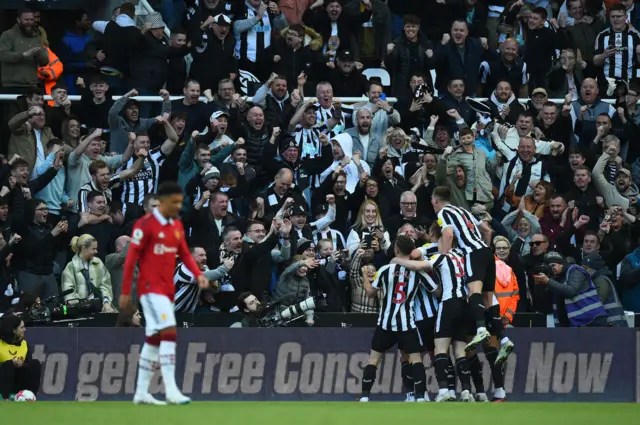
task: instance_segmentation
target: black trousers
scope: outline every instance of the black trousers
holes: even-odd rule
[[[19,368],[14,365],[13,361],[8,361],[0,364],[0,398],[9,398],[10,394],[18,392],[22,390],[28,390],[37,395],[40,386],[41,370],[41,364],[38,360],[32,359],[26,362]]]

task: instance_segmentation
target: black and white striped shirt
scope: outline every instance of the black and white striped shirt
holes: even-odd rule
[[[234,52],[236,59],[245,59],[256,64],[258,58],[271,43],[271,39],[272,23],[269,16],[269,12],[265,11],[261,20],[247,31],[240,33],[234,29],[234,33],[236,40]],[[240,19],[255,19],[257,11],[250,7],[246,7],[247,11],[245,16]]]
[[[124,205],[128,203],[142,205],[144,198],[147,194],[155,193],[157,187],[160,167],[163,163],[166,157],[162,152],[160,146],[150,150],[141,170],[133,177],[123,183],[122,201]],[[132,157],[120,170],[124,170],[131,167],[136,158]]]
[[[421,321],[425,319],[435,317],[439,307],[439,303],[434,293],[426,291],[426,287],[422,286],[419,290],[414,303],[414,309],[415,317],[417,322]],[[438,253],[438,243],[428,243],[419,248],[424,258],[428,259],[433,255]],[[425,273],[435,286],[439,286],[438,276],[432,272]]]
[[[466,293],[464,289],[466,283],[465,278],[464,258],[454,251],[452,251],[447,254],[435,254],[429,260],[442,286],[442,302],[454,298],[466,298]]]
[[[333,229],[328,229],[325,233],[318,230],[314,230],[313,235],[313,240],[315,245],[317,246],[319,241],[323,239],[329,239],[332,241],[334,250],[341,250],[345,249],[346,245],[345,239],[341,232]]]
[[[89,212],[87,197],[90,192],[95,191],[101,192],[104,196],[106,200],[107,206],[110,206],[112,202],[112,189],[116,188],[121,182],[119,174],[114,174],[109,181],[109,185],[107,189],[103,191],[97,188],[92,180],[82,186],[81,187],[78,193],[78,205],[80,213],[85,213]]]
[[[313,128],[303,128],[299,123],[292,135],[298,147],[300,154],[300,160],[318,158],[322,156],[322,144],[320,140],[320,134],[328,134],[329,139],[333,136],[329,131],[326,124],[315,125]],[[311,175],[309,184],[311,188],[320,186],[320,175]]]
[[[326,125],[328,120],[334,117],[336,113],[334,105],[329,109],[325,109],[321,107],[319,101],[314,105],[317,107],[316,116],[317,120],[317,124],[322,125],[322,124]],[[353,113],[353,108],[350,106],[342,105],[341,107],[340,122],[332,130],[339,133],[345,129],[347,124],[351,120],[351,116]]]
[[[438,214],[438,223],[442,230],[451,227],[457,240],[459,249],[466,254],[488,247],[485,243],[479,228],[480,222],[469,212],[462,208],[449,204],[444,207]]]
[[[176,312],[193,313],[198,305],[201,291],[191,271],[181,262],[176,267],[174,273],[175,297],[174,303]]]
[[[425,286],[427,290],[433,292],[438,288],[427,278],[425,272],[415,272],[405,268],[396,264],[389,264],[380,268],[372,285],[375,288],[382,289],[381,304],[381,308],[378,320],[378,326],[385,330],[394,331],[407,331],[416,328],[415,320],[414,303],[415,297],[419,290],[420,286]]]
[[[640,45],[640,34],[634,29],[627,28],[621,32],[616,32],[611,28],[606,29],[597,35],[595,43],[595,54],[598,55],[603,53],[609,47],[617,49],[615,55],[604,59],[603,72],[605,77],[616,78],[628,81],[632,78],[640,76],[638,72],[638,65],[637,56],[635,52],[636,47]]]

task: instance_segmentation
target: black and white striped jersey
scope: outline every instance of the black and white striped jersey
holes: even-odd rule
[[[484,241],[479,228],[480,222],[469,212],[462,208],[449,204],[444,207],[438,214],[438,223],[442,230],[451,227],[457,240],[458,248],[466,254],[488,247]]]
[[[606,29],[597,35],[595,43],[595,55],[602,54],[604,50],[611,47],[616,49],[615,55],[604,59],[603,72],[605,77],[620,79],[627,81],[640,75],[638,72],[638,65],[637,56],[635,52],[636,47],[640,45],[640,33],[634,29],[628,28],[621,32],[616,32],[611,28]]]
[[[428,279],[425,272],[415,272],[396,264],[389,264],[380,268],[372,285],[375,288],[382,289],[381,302],[381,307],[378,320],[378,326],[385,330],[394,331],[407,331],[416,328],[415,320],[414,303],[415,297],[419,290],[420,286],[425,286],[427,290],[432,292],[437,289],[432,280]]]
[[[160,146],[150,150],[141,170],[133,177],[123,183],[122,201],[125,205],[128,203],[142,205],[144,198],[147,194],[156,193],[160,168],[166,158],[161,150]],[[136,158],[132,157],[120,170],[124,170],[131,167]]]
[[[453,250],[447,254],[434,254],[429,260],[442,286],[442,295],[441,302],[454,298],[466,298],[466,293],[465,289],[466,279],[464,264],[465,258],[461,256]]]
[[[345,249],[346,245],[345,239],[341,232],[333,229],[329,229],[324,232],[318,230],[314,230],[313,235],[313,240],[315,245],[317,246],[319,241],[323,239],[329,239],[333,242],[333,246],[334,250],[341,250]]]
[[[101,192],[105,197],[108,206],[110,206],[112,202],[112,189],[116,188],[121,182],[119,174],[114,174],[109,181],[109,185],[107,189],[103,191],[99,190],[94,184],[93,180],[90,181],[82,186],[81,187],[78,193],[78,204],[79,212],[84,213],[89,212],[87,197],[90,192],[95,191]]]
[[[191,271],[181,262],[176,267],[174,271],[175,298],[174,303],[176,312],[193,313],[198,305],[201,291]]]
[[[345,105],[341,105],[341,112],[339,117],[340,121],[338,125],[332,130],[338,133],[342,131],[346,128],[347,123],[350,122],[353,111],[353,107]],[[328,120],[334,117],[336,113],[334,105],[329,109],[323,109],[318,101],[315,105],[317,107],[316,116],[317,120],[317,124],[326,124]]]
[[[240,33],[234,29],[234,33],[236,41],[234,52],[236,59],[244,59],[257,64],[257,60],[271,44],[272,23],[268,11],[265,11],[259,21],[247,31]],[[256,19],[256,12],[253,8],[245,6],[246,14],[244,17],[237,17],[240,19]]]

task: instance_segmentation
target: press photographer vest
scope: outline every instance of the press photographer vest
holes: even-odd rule
[[[600,298],[589,274],[584,268],[576,265],[571,265],[568,269],[565,275],[565,280],[573,270],[577,271],[583,274],[587,280],[587,287],[575,296],[565,298],[566,311],[571,327],[583,327],[589,325],[599,316],[609,317],[602,304]],[[554,322],[559,325],[557,303],[554,301]]]
[[[24,340],[18,345],[12,345],[0,340],[0,363],[3,363],[7,361],[11,361],[17,358],[26,359],[28,348],[26,341]]]

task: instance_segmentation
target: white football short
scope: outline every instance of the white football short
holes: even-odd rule
[[[145,294],[140,297],[140,302],[142,306],[145,323],[145,335],[148,337],[158,334],[162,330],[176,326],[175,310],[174,303],[167,297],[163,295],[154,293],[148,293],[150,294]]]

